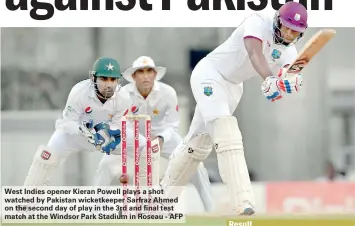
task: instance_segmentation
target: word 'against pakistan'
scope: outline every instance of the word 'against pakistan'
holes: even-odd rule
[[[160,10],[171,10],[171,1],[183,1],[181,0],[161,0],[161,9],[154,8],[152,3],[148,3],[148,0],[71,0],[52,0],[55,2],[53,3],[44,2],[36,0],[5,0],[6,8],[11,11],[23,10],[27,11],[31,6],[30,13],[30,17],[35,20],[47,20],[53,17],[56,10],[63,11],[68,10],[72,11],[77,10],[83,11],[88,10],[112,10],[117,9],[123,11],[128,11],[138,7],[144,11],[152,11],[153,9]],[[228,10],[246,10],[248,8],[254,11],[259,11],[265,9],[270,3],[274,10],[278,10],[283,4],[280,3],[281,0],[187,0],[187,6],[191,11],[206,10],[221,10],[221,5],[225,4]],[[333,10],[333,0],[299,0],[298,2],[304,5],[307,9],[314,10],[321,10],[319,6],[320,2],[324,2],[324,10]],[[38,10],[44,10],[47,12],[39,14]],[[286,0],[287,3],[293,0]],[[149,1],[153,3],[157,1]]]

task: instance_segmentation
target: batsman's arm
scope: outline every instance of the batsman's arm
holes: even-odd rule
[[[56,121],[56,129],[65,131],[67,133],[75,135],[80,134],[80,132],[79,128],[80,124],[79,122],[80,118],[84,113],[83,107],[81,102],[80,87],[78,87],[74,86],[70,92],[68,96],[65,108],[62,113],[62,117]]]
[[[252,38],[245,38],[244,41],[249,57],[250,60],[253,66],[256,71],[264,80],[268,77],[273,75],[272,71],[271,70],[265,57],[262,52],[262,42],[259,40]]]
[[[178,133],[179,129],[179,125],[180,121],[178,111],[178,100],[176,92],[172,87],[165,96],[165,102],[166,100],[168,104],[168,108],[165,114],[165,121],[164,130],[157,134],[157,136],[162,136],[164,140],[164,143],[168,142],[171,138],[173,133]]]
[[[273,75],[271,68],[270,68],[266,59],[263,53],[263,40],[267,32],[267,24],[264,20],[262,16],[258,14],[254,14],[246,19],[244,23],[245,23],[244,28],[244,45],[247,52],[249,58],[253,66],[256,71],[264,80],[268,77]]]

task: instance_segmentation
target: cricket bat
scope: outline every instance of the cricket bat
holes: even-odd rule
[[[336,32],[334,29],[322,29],[312,36],[307,42],[304,46],[299,53],[298,57],[296,59],[292,64],[288,66],[286,74],[292,75],[300,72],[304,69],[304,65],[301,61],[305,61],[309,63],[322,48],[335,36]]]

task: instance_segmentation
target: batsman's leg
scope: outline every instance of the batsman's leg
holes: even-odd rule
[[[197,170],[194,174],[190,180],[190,183],[194,185],[200,197],[206,212],[212,212],[214,209],[214,205],[212,197],[210,183],[208,173],[202,162],[198,165]],[[180,136],[176,132],[167,143],[164,143],[164,145],[161,156],[161,178],[164,178],[164,173],[169,165],[169,161],[173,156],[173,152],[176,147],[180,144],[182,140]],[[212,149],[212,142],[210,148]]]
[[[211,192],[211,186],[207,171],[202,162],[198,165],[197,169],[197,173],[196,171],[190,180],[190,183],[193,184],[197,191],[200,197],[206,212],[212,212],[214,209],[214,205]],[[161,155],[160,161],[161,177],[159,178],[163,178],[169,164],[169,161],[173,158],[173,154],[171,154],[174,149],[172,151],[170,150],[167,151],[165,150],[174,147],[178,147],[176,146],[180,144],[178,143],[174,142],[170,142],[166,144],[164,144],[164,150]],[[181,138],[175,140],[181,142]],[[170,144],[170,143],[174,143],[175,144]],[[211,149],[212,151],[212,146]]]
[[[217,156],[219,171],[222,179],[227,185],[233,205],[234,209],[236,209],[238,214],[243,215],[250,215],[255,213],[254,208],[255,202],[247,166],[245,159],[242,138],[238,125],[237,119],[232,116],[227,116],[225,117],[221,117],[215,120],[212,124],[213,135],[214,144]]]
[[[227,110],[228,108],[228,104],[222,101],[218,103],[213,103],[220,112],[215,112],[215,115],[211,115],[210,103],[206,102],[202,102],[198,103],[199,110],[203,113],[207,129],[212,138],[217,155],[218,165],[219,171],[222,179],[227,185],[233,206],[233,210],[242,215],[251,215],[255,213],[254,209],[255,203],[251,184],[245,158],[241,132],[239,129],[237,119],[230,114]]]
[[[197,103],[197,107],[203,118],[206,128],[212,139],[216,150],[218,162],[218,166],[222,179],[226,184],[230,195],[234,210],[239,214],[246,215],[254,214],[254,207],[255,203],[251,184],[245,159],[241,132],[239,129],[237,119],[232,116],[243,92],[243,88],[242,84],[232,84],[224,80],[225,79],[208,64],[201,63],[204,67],[197,68],[197,73],[191,77],[191,83],[193,87],[193,94]],[[207,89],[212,91],[207,94],[203,91]],[[209,76],[211,78],[205,78]]]
[[[210,136],[207,134],[198,134],[190,139],[187,136],[184,141],[180,143],[174,151],[172,155],[167,169],[164,177],[161,182],[162,189],[165,189],[165,195],[168,197],[175,197],[181,195],[181,186],[185,186],[196,172],[200,163],[208,157],[211,151],[211,146],[212,142]]]

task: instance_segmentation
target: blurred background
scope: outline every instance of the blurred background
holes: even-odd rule
[[[38,145],[47,143],[54,129],[54,122],[60,116],[71,88],[78,82],[88,78],[88,73],[96,58],[103,56],[116,58],[121,64],[123,70],[129,67],[138,56],[145,55],[152,57],[157,65],[167,67],[167,74],[162,81],[174,87],[178,93],[180,118],[180,133],[183,137],[187,133],[195,105],[190,89],[189,80],[191,71],[198,61],[221,43],[233,32],[234,28],[1,28],[1,167],[2,185],[22,185]],[[355,61],[353,42],[355,35],[355,28],[337,28],[337,35],[312,61],[304,71],[304,87],[300,93],[290,96],[277,103],[268,102],[261,94],[260,89],[261,80],[258,76],[244,83],[244,94],[236,112],[244,140],[245,153],[257,199],[264,201],[259,201],[258,208],[262,211],[294,211],[293,207],[285,206],[285,201],[299,196],[308,200],[306,204],[311,206],[320,187],[329,192],[322,195],[322,211],[327,209],[327,205],[338,206],[340,211],[349,210],[355,213]],[[98,162],[100,158],[100,153],[80,153],[72,156],[59,171],[54,181],[54,185],[90,185]],[[224,189],[219,176],[214,152],[205,163],[208,170],[218,204],[223,205],[221,196]],[[309,28],[304,37],[296,45],[299,50],[303,45],[320,28]],[[335,198],[331,196],[333,188],[331,184],[341,181],[340,196]],[[192,194],[196,204],[191,207],[191,212],[201,212],[201,206],[197,196]],[[290,193],[281,197],[279,191],[290,190]],[[291,193],[295,183],[297,190],[306,192]]]

